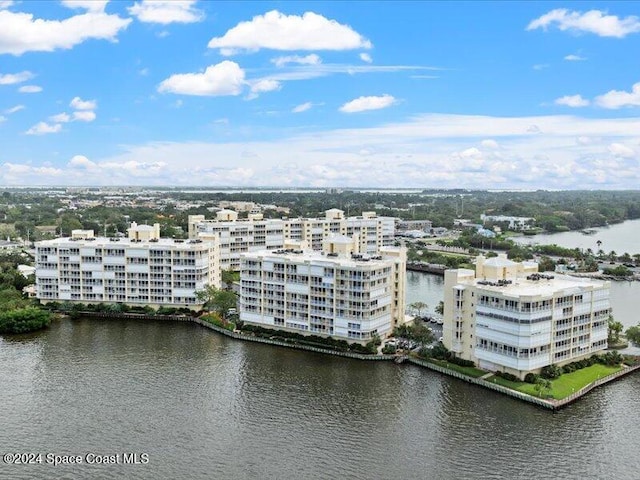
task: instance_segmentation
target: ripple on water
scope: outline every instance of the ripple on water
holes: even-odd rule
[[[556,415],[439,374],[407,365],[401,367],[388,363],[370,363],[234,341],[192,325],[143,322],[68,321],[56,324],[44,333],[24,340],[0,339],[0,426],[0,447],[67,454],[133,452],[150,453],[150,465],[109,467],[84,465],[78,469],[63,467],[55,470],[59,478],[355,478],[530,478],[533,471],[540,478],[634,478],[640,469],[636,446],[640,440],[640,422],[634,421],[639,405],[640,374],[599,389]],[[52,470],[38,467],[32,469],[0,468],[0,478],[48,478]]]

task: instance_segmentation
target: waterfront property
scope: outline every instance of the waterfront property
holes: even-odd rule
[[[325,211],[325,218],[300,218],[264,219],[262,214],[249,214],[247,219],[239,219],[237,212],[230,210],[222,210],[216,213],[216,220],[205,220],[204,215],[192,215],[188,217],[189,238],[206,240],[219,239],[221,269],[240,270],[239,254],[245,252],[282,249],[288,241],[304,241],[314,250],[321,250],[325,239],[334,234],[350,236],[358,235],[359,252],[377,254],[381,246],[389,246],[393,244],[395,230],[393,217],[378,217],[375,212],[363,212],[361,216],[345,217],[344,211],[335,208]]]
[[[245,253],[241,255],[240,319],[245,323],[306,334],[324,335],[353,342],[367,342],[376,337],[384,338],[390,334],[394,327],[404,322],[406,262],[406,248],[382,247],[379,255],[360,254],[357,236],[351,237],[336,235],[326,238],[322,252],[312,251],[303,245],[280,250]]]
[[[95,237],[93,230],[74,230],[71,237],[36,242],[36,296],[44,303],[52,301],[75,301],[88,303],[107,302],[112,303],[119,302],[135,305],[170,306],[195,308],[201,305],[195,293],[206,285],[220,286],[219,256],[216,241],[160,239],[159,225],[137,225],[133,222],[126,238],[115,238]]]
[[[507,372],[523,379],[527,373],[539,373],[543,367],[553,364],[561,365],[586,358],[607,348],[608,319],[611,312],[609,301],[609,283],[563,276],[537,273],[537,264],[530,262],[517,263],[509,260],[503,254],[490,259],[478,257],[475,271],[466,269],[450,270],[445,271],[445,286],[443,344],[458,357],[475,362],[479,367],[487,370]]]

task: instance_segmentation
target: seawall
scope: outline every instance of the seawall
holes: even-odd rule
[[[640,369],[640,365],[625,367],[621,370],[599,379],[584,387],[580,390],[561,400],[539,398],[490,382],[481,378],[468,376],[427,361],[403,355],[401,363],[405,360],[414,365],[432,370],[437,372],[508,396],[552,411],[557,411],[569,405],[596,388],[613,381]],[[344,352],[291,343],[279,340],[264,338],[228,330],[196,317],[192,317],[184,315],[151,315],[128,313],[78,312],[82,316],[98,318],[112,318],[125,319],[175,321],[195,323],[203,327],[238,340],[267,344],[281,347],[368,361],[391,361],[401,357],[394,355],[368,355],[351,352]]]

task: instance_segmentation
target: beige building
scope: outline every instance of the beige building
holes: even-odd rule
[[[216,240],[204,241],[196,239],[187,241],[160,238],[158,223],[152,226],[132,224],[128,231],[128,239],[95,237],[92,230],[73,230],[72,237],[36,242],[36,296],[44,303],[51,301],[76,301],[86,303],[119,302],[135,305],[168,306],[194,308],[201,305],[194,293],[208,285],[220,286],[219,254]]]
[[[553,364],[561,365],[588,357],[607,348],[608,318],[611,311],[609,301],[609,283],[587,279],[537,273],[537,264],[530,262],[513,262],[502,255],[488,259],[481,256],[477,258],[475,271],[466,269],[446,270],[445,277],[443,344],[459,358],[474,361],[480,368],[511,373],[523,379],[528,372],[539,373],[543,367]]]
[[[207,240],[218,237],[220,245],[221,269],[240,270],[240,253],[257,251],[282,249],[288,241],[304,241],[314,250],[321,250],[325,239],[334,234],[345,235],[351,237],[356,234],[359,251],[370,254],[375,254],[384,246],[392,246],[394,239],[394,219],[390,217],[378,217],[375,212],[363,212],[361,216],[345,217],[343,211],[338,209],[326,210],[324,218],[264,219],[262,214],[249,214],[248,219],[238,220],[238,213],[232,210],[221,210],[217,212],[215,220],[207,220],[201,215],[192,215],[188,218],[189,238]]]
[[[358,238],[333,235],[325,239],[323,252],[306,249],[306,242],[299,242],[295,245],[286,245],[285,249],[245,253],[241,255],[240,319],[246,323],[305,334],[314,334],[332,337],[349,341],[366,343],[376,336],[383,338],[391,334],[394,327],[404,322],[405,296],[406,248],[382,247],[378,255],[360,254]]]

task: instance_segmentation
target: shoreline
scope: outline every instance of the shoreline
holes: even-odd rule
[[[640,369],[640,365],[623,367],[620,371],[610,374],[587,385],[576,392],[560,400],[535,397],[488,381],[481,377],[472,377],[425,360],[405,355],[373,354],[369,355],[350,352],[343,352],[248,335],[225,329],[196,317],[172,315],[150,315],[126,313],[81,312],[80,315],[91,318],[112,318],[130,320],[153,320],[186,322],[196,324],[236,340],[253,342],[294,349],[367,361],[392,361],[399,365],[406,361],[413,365],[431,370],[508,396],[521,401],[556,412],[573,403],[596,388],[616,380]]]

